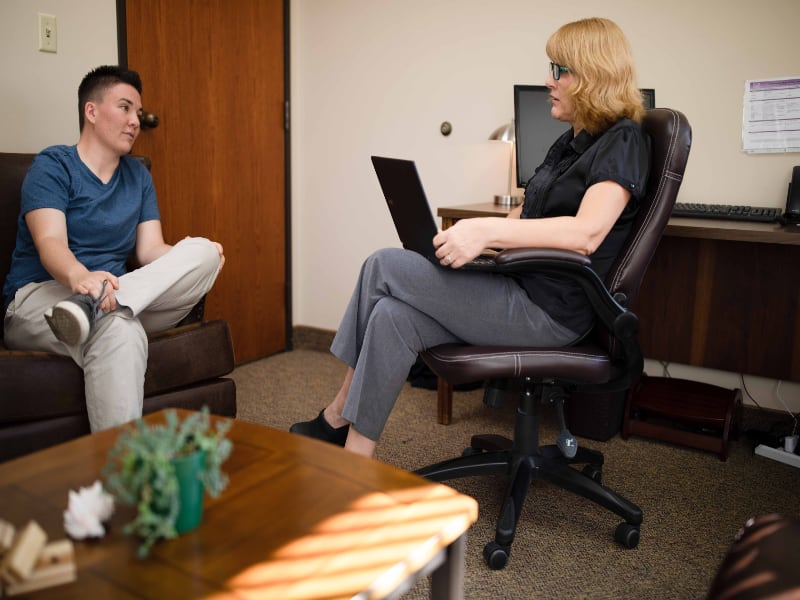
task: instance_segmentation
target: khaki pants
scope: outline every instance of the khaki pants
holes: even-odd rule
[[[85,395],[90,425],[93,432],[112,427],[139,417],[142,413],[144,378],[146,368],[148,347],[147,333],[167,329],[178,323],[211,288],[219,272],[220,262],[216,245],[203,238],[185,238],[155,262],[120,277],[116,295],[118,310],[99,316],[94,330],[84,344],[71,347],[57,340],[44,319],[44,312],[58,302],[71,296],[70,290],[53,280],[29,284],[18,290],[6,313],[4,321],[4,342],[9,349],[46,351],[71,357],[84,371]]]

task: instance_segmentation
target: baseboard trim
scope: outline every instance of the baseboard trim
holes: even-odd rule
[[[329,330],[306,326],[294,326],[292,332],[292,349],[297,350],[311,350],[324,352],[328,352],[336,332]]]

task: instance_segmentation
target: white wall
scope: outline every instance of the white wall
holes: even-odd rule
[[[77,88],[84,75],[93,68],[102,64],[118,63],[115,1],[111,0],[0,0],[0,72],[2,79],[0,90],[0,151],[35,152],[49,145],[60,143],[76,143],[79,136]],[[58,52],[54,54],[38,52],[38,13],[56,15]]]
[[[640,86],[656,88],[657,103],[685,111],[694,128],[694,143],[681,200],[782,207],[792,165],[800,164],[799,154],[746,155],[741,152],[742,97],[745,79],[800,76],[800,40],[794,30],[800,14],[798,0],[765,0],[756,4],[742,0],[674,0],[668,4],[634,0],[575,0],[557,5],[534,0],[290,0],[291,19],[293,323],[335,330],[363,258],[376,248],[398,243],[369,162],[372,153],[416,159],[434,207],[484,201],[506,188],[506,146],[486,141],[489,134],[513,115],[512,86],[516,83],[543,83],[546,69],[544,46],[547,36],[562,23],[587,16],[607,16],[617,21],[629,35],[638,64]],[[36,151],[49,144],[77,141],[76,88],[82,76],[96,65],[117,62],[115,1],[109,0],[0,0],[0,115],[0,151]],[[37,52],[39,11],[57,16],[59,52],[55,55]],[[741,388],[737,375],[673,365],[670,374]],[[775,382],[747,377],[748,387],[762,404],[776,407]],[[782,393],[794,410],[800,410],[800,392],[795,384],[783,384]],[[455,126],[452,136],[440,136],[439,124],[447,119]],[[660,373],[661,365],[648,365],[649,372]]]

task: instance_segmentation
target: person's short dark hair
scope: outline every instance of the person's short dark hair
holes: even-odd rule
[[[90,101],[96,102],[101,100],[103,93],[110,87],[119,83],[129,84],[142,94],[142,86],[141,79],[138,72],[113,65],[99,66],[88,73],[81,82],[78,89],[79,113],[79,128],[82,132],[84,125],[85,104]]]

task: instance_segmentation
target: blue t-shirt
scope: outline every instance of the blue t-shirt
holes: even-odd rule
[[[23,182],[16,245],[12,258],[11,268],[3,288],[5,310],[18,289],[31,282],[40,282],[54,279],[43,267],[25,219],[27,212],[42,208],[53,208],[65,213],[69,248],[78,260],[90,271],[104,270],[121,277],[127,270],[126,261],[136,244],[136,230],[139,223],[160,218],[152,178],[147,168],[138,160],[128,156],[121,157],[119,165],[108,183],[104,183],[80,160],[76,146],[59,145],[46,148],[34,160]]]

